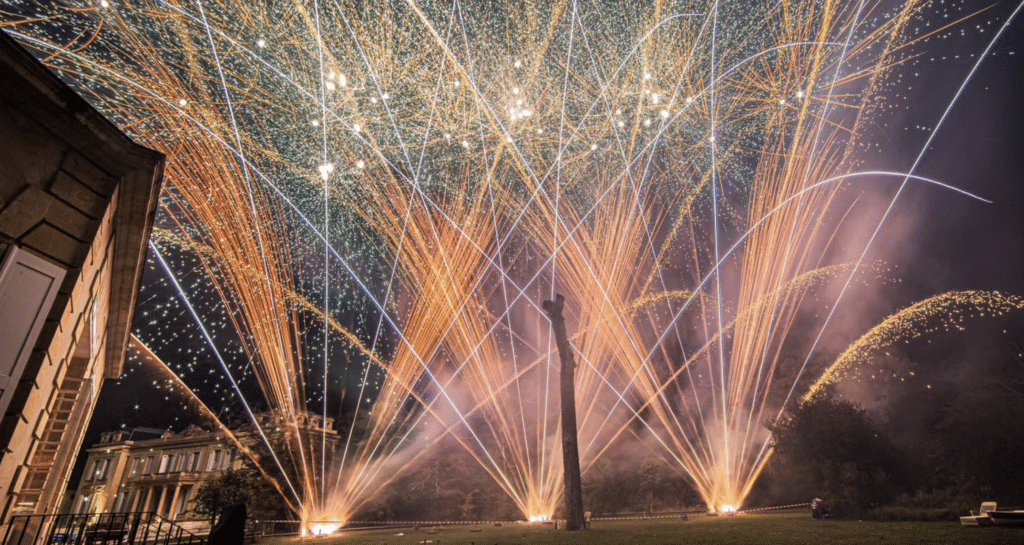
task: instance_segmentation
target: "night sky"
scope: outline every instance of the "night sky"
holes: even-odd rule
[[[900,282],[875,294],[862,324],[870,325],[888,313],[932,295],[953,290],[996,290],[1012,294],[1024,294],[1024,152],[1024,73],[1022,69],[1024,20],[1018,16],[963,91],[918,168],[916,173],[972,192],[994,202],[988,205],[922,184],[908,184],[866,259],[885,263]],[[892,83],[893,92],[903,95],[885,125],[875,124],[875,150],[864,154],[864,164],[896,171],[907,170],[994,31],[1017,6],[1000,1],[987,10],[960,23],[933,39],[901,70],[899,83]],[[151,411],[161,416],[130,416],[143,399],[148,403],[163,400],[174,406],[176,396],[149,389],[160,373],[132,370],[122,386],[108,384],[89,434],[98,435],[100,426],[112,427],[113,423],[183,427],[183,416],[176,415],[168,422],[165,411]],[[203,340],[193,337],[187,342],[175,344],[177,352],[208,359]],[[874,217],[880,218],[897,185],[892,182],[875,192]],[[867,301],[846,300],[843,309],[856,316]],[[146,309],[145,290],[160,273],[149,267],[140,309]],[[987,2],[963,3],[967,12],[990,6]],[[147,330],[147,314],[136,316],[136,330]],[[188,316],[178,316],[180,330],[191,329]],[[1001,339],[985,339],[983,334],[978,343],[1005,344]],[[952,342],[956,349],[972,352],[961,341]],[[863,246],[853,244],[849,251],[859,252]],[[167,297],[160,288],[153,297]]]
[[[1024,18],[1017,18],[965,89],[917,170],[920,175],[940,180],[992,200],[992,204],[979,203],[935,188],[911,184],[900,198],[868,259],[878,259],[890,266],[901,282],[877,294],[864,320],[866,324],[922,298],[951,290],[984,289],[1024,295],[1024,132]],[[952,28],[949,38],[929,41],[924,54],[909,62],[915,77],[903,79],[904,107],[896,110],[886,127],[877,126],[877,159],[893,170],[908,169],[916,155],[996,26],[1004,22],[1016,5],[1001,1],[985,12]],[[122,381],[110,381],[104,389],[85,444],[110,428],[141,425],[180,429],[199,413],[182,409],[181,398],[162,387],[161,373],[136,364]],[[1024,339],[1024,316],[991,326],[975,324],[976,333],[939,342],[939,347],[913,346],[907,356],[926,360],[943,359],[943,365],[930,368],[945,375],[970,377],[972,367],[986,367],[978,359],[1003,357],[1012,350],[1005,337]],[[856,400],[877,407],[880,401],[854,387],[844,390]],[[897,392],[881,405],[890,411],[904,410],[887,405],[905,399]],[[195,339],[180,349],[201,352],[204,345]],[[844,304],[855,313],[866,302],[849,300]],[[937,406],[926,405],[921,420],[928,420]],[[136,329],[146,330],[145,318],[136,317]],[[894,189],[879,192],[880,198],[891,198]],[[149,267],[147,277],[160,274]],[[951,374],[950,367],[964,367]]]
[[[910,183],[900,197],[866,259],[883,264],[890,279],[844,300],[839,308],[841,317],[825,336],[822,358],[832,357],[883,317],[922,299],[953,290],[992,290],[1024,296],[1024,82],[1024,16],[1018,16],[971,80],[939,130],[915,173],[968,191],[994,202],[987,205],[929,185]],[[913,47],[882,87],[889,98],[887,110],[874,116],[868,140],[873,146],[858,153],[864,169],[907,171],[965,77],[993,35],[1018,5],[999,1],[990,8]],[[970,381],[971,374],[1014,351],[1010,341],[1024,339],[1024,314],[970,324],[968,332],[939,335],[930,342],[907,345],[896,357],[913,361],[916,380],[910,385],[884,387],[885,398],[854,382],[837,388],[841,394],[881,412],[908,412],[907,434],[924,433],[931,412],[937,410],[941,399],[923,403],[916,396],[925,384],[944,384],[943,391],[959,387],[949,377]],[[242,411],[199,335],[151,255],[145,274],[134,329],[140,339],[159,344],[153,347],[225,421]],[[199,417],[183,395],[171,387],[162,372],[131,356],[124,378],[105,384],[85,442],[91,444],[101,432],[118,427],[149,426],[181,429]],[[832,250],[835,261],[857,259],[865,241],[895,193],[899,181],[887,180],[868,189],[848,183],[846,196],[857,201],[856,225],[851,226],[852,234]],[[359,387],[365,362],[333,340],[331,351],[346,363],[331,375],[330,412],[340,417],[352,411],[353,397],[340,398],[341,391]],[[363,341],[370,344],[379,315],[356,297],[351,285],[337,289],[334,318],[362,332]],[[187,290],[203,290],[203,278],[195,258],[181,251],[169,250],[171,261],[193,271],[180,276]],[[239,343],[227,329],[213,332],[229,364],[245,373],[247,364]],[[227,315],[214,298],[196,302],[209,321],[223,324]],[[318,259],[314,242],[295,250],[293,259],[299,263]],[[259,393],[251,379],[241,383],[257,410]],[[990,6],[987,2],[950,3],[969,13]],[[392,352],[396,340],[385,332],[378,342],[384,354]],[[314,295],[319,278],[297,278],[298,283]],[[167,200],[158,217],[158,227],[170,226]],[[367,276],[382,286],[381,272],[368,265]],[[367,380],[379,385],[383,374],[371,371]],[[936,2],[933,12],[942,13],[944,3]],[[897,405],[914,398],[916,407]],[[796,346],[806,348],[807,338]]]

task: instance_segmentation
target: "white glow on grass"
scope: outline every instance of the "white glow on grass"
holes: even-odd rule
[[[308,524],[308,531],[304,529],[303,537],[318,537],[331,535],[344,525],[344,523],[340,521],[316,521]]]

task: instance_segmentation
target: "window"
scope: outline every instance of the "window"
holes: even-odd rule
[[[153,456],[149,456],[146,463],[144,473],[144,474],[148,475],[153,473],[152,472],[154,462],[154,458]]]
[[[97,461],[96,466],[96,480],[106,480],[112,460],[110,459],[105,459],[107,460]]]
[[[132,470],[130,476],[135,477],[139,475],[142,469],[144,460],[142,457],[136,457],[133,462]]]
[[[84,474],[84,480],[88,481],[92,480],[96,465],[96,461],[92,461],[87,464],[85,473]]]
[[[162,455],[157,473],[160,474],[166,473],[168,471],[170,456],[168,455]]]
[[[192,472],[197,472],[199,464],[200,456],[200,452],[194,452],[192,458],[192,462],[190,470]]]
[[[90,353],[89,357],[91,358],[99,342],[99,315],[98,308],[101,297],[96,296],[93,300],[89,313],[89,341]]]
[[[207,471],[215,471],[219,470],[221,451],[217,450],[212,453],[208,466]]]
[[[173,512],[178,516],[182,515],[186,512],[188,508],[188,504],[189,494],[191,490],[191,486],[183,486],[180,493],[179,500],[177,507]]]

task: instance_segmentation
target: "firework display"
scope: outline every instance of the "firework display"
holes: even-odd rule
[[[1020,299],[998,293],[956,292],[930,299],[892,316],[825,366],[817,347],[849,293],[885,274],[886,266],[864,259],[908,183],[975,201],[983,198],[914,172],[931,139],[910,168],[891,172],[871,163],[871,124],[896,110],[886,93],[921,42],[941,35],[973,14],[961,4],[843,0],[720,3],[711,1],[605,2],[238,0],[7,1],[1,24],[137,141],[167,154],[166,178],[133,345],[150,359],[166,361],[178,386],[211,407],[229,406],[242,421],[270,411],[297,430],[308,413],[340,418],[337,450],[297,432],[283,445],[261,437],[270,455],[254,458],[295,513],[320,533],[338,527],[444,437],[458,442],[531,520],[549,520],[562,498],[557,357],[541,301],[563,293],[571,344],[578,354],[577,399],[581,461],[584,472],[617,440],[636,434],[687,477],[711,511],[739,508],[772,454],[765,423],[842,376],[873,350],[926,332],[928,319],[1023,308]],[[872,226],[852,257],[837,250],[851,216]],[[859,191],[884,194],[885,215],[858,207]],[[784,364],[794,345],[802,351],[795,365]]]

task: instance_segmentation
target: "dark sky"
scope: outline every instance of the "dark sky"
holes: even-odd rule
[[[998,290],[1024,296],[1024,137],[1021,130],[1024,125],[1024,16],[1019,16],[975,75],[934,140],[916,173],[970,191],[995,202],[986,205],[930,186],[910,184],[897,205],[868,258],[883,260],[902,281],[897,288],[880,294],[892,310],[945,291],[973,289]],[[919,75],[910,83],[916,88],[908,92],[910,106],[897,112],[880,134],[882,167],[892,170],[908,170],[942,112],[977,59],[969,56],[982,51],[997,29],[1017,5],[1001,3],[961,26],[975,31],[957,39],[932,41],[927,48],[929,58],[919,57],[911,69]],[[119,387],[106,385],[85,443],[93,443],[100,433],[128,421],[134,425],[159,425],[160,415],[181,404],[169,399],[164,407],[165,394],[148,385],[157,377],[138,373]],[[877,192],[882,203],[895,191],[895,183],[890,190]],[[185,425],[180,421],[163,423],[178,428]],[[842,304],[857,306],[853,299]]]
[[[914,298],[916,290],[993,289],[1024,295],[1024,145],[1024,66],[1024,20],[1019,15],[981,66],[937,134],[917,171],[921,175],[947,182],[994,201],[990,206],[930,187],[912,184],[893,212],[894,216],[916,218],[915,235],[894,241],[891,253],[884,257],[900,266],[907,297]],[[939,63],[921,59],[920,92],[903,125],[910,130],[892,134],[893,147],[908,168],[929,134],[914,127],[932,127],[976,60],[966,55],[980,51],[1016,5],[1012,3],[999,3],[995,8],[964,24],[969,30],[979,23],[987,29],[974,40],[936,41],[931,55],[949,58]],[[960,54],[961,60],[948,60]]]
[[[923,184],[911,184],[900,199],[868,259],[882,259],[902,281],[879,290],[872,304],[896,310],[922,299],[952,290],[995,290],[1024,297],[1024,65],[1024,13],[1011,24],[966,88],[933,140],[916,173],[964,189],[994,202],[985,204]],[[1004,319],[976,320],[967,324],[967,331],[941,335],[896,350],[887,365],[912,365],[921,381],[933,385],[929,391],[900,384],[846,384],[840,393],[864,404],[889,422],[898,440],[910,444],[927,439],[944,406],[960,392],[976,386],[990,373],[998,370],[1016,351],[1011,342],[1024,340],[1024,317],[1017,312]],[[969,55],[981,52],[1017,4],[1003,2],[966,23],[967,38],[933,41],[911,71],[919,73],[910,105],[881,138],[886,145],[881,154],[894,170],[908,170],[927,139],[940,116],[977,60]],[[875,310],[858,327],[869,326],[885,316]],[[846,301],[853,313],[862,301]],[[893,190],[881,195],[890,198]]]

